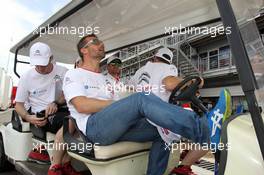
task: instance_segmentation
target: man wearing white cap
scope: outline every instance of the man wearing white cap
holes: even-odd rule
[[[53,57],[50,47],[46,43],[37,42],[31,46],[29,55],[30,57],[30,64],[34,67],[21,76],[18,85],[16,97],[15,101],[16,101],[15,109],[18,114],[22,117],[22,119],[38,127],[42,127],[46,130],[55,133],[61,128],[63,120],[63,116],[59,116],[58,112],[58,105],[66,103],[64,97],[62,90],[62,85],[63,79],[67,69],[63,67],[52,63]],[[29,159],[37,162],[46,163],[50,161],[48,154],[37,152],[39,151],[33,150],[29,155]],[[36,113],[42,111],[45,110],[45,118],[37,118]],[[25,108],[25,101],[30,108],[30,110]],[[48,118],[50,115],[54,116]]]
[[[121,59],[115,56],[112,56],[108,58],[107,63],[107,70],[106,81],[107,85],[111,90],[113,96],[115,100],[119,100],[120,99],[119,94],[119,92],[121,92],[123,86],[124,86],[122,82],[120,80],[121,67],[122,63]]]
[[[172,51],[167,48],[160,48],[156,53],[154,57],[151,61],[147,62],[146,65],[137,70],[134,76],[130,79],[130,84],[138,88],[140,87],[144,89],[144,91],[150,91],[154,94],[159,97],[164,101],[168,102],[171,92],[182,79],[178,77],[178,73],[177,69],[175,65],[171,64],[172,62],[173,55]],[[180,136],[179,136],[160,127],[158,125],[157,128],[161,136],[165,142],[170,143],[175,139],[179,140]],[[149,122],[156,126],[155,124],[150,121]]]
[[[178,77],[178,72],[176,66],[172,64],[173,54],[171,50],[167,48],[160,48],[155,55],[153,59],[144,66],[139,69],[131,79],[130,82],[131,85],[144,88],[145,91],[150,91],[154,94],[162,99],[163,101],[168,102],[171,92],[177,85],[182,79]],[[173,170],[172,175],[177,174],[187,175],[192,173],[190,166],[196,161],[208,152],[201,150],[194,151],[190,152],[186,158],[182,160],[181,165]],[[170,144],[174,141],[179,141],[181,137],[180,135],[174,133],[167,129],[161,127],[152,122],[153,121],[147,120],[152,124],[157,127],[157,129],[161,137],[166,143]],[[200,85],[200,89],[203,85],[203,80]]]

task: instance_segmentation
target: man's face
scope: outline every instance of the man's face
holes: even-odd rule
[[[38,73],[42,74],[46,74],[50,73],[50,65],[49,67],[50,62],[47,66],[42,66],[36,65],[35,67]]]
[[[114,62],[109,63],[107,66],[108,73],[112,74],[116,74],[114,75],[119,74],[120,74],[121,70],[121,63],[117,61],[118,62],[112,61]]]
[[[83,55],[88,54],[90,57],[100,59],[100,60],[105,57],[105,51],[103,42],[98,39],[99,38],[93,37],[87,37],[85,40],[86,44],[85,45],[82,49],[86,49],[84,50],[83,51]]]

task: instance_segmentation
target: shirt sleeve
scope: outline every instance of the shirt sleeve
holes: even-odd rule
[[[29,96],[29,93],[27,85],[27,81],[24,76],[22,76],[19,81],[17,88],[17,90],[15,100],[17,102],[23,102],[23,103],[27,101]]]
[[[127,84],[132,86],[136,86],[136,75],[137,74],[133,75],[130,79]]]
[[[175,65],[169,65],[169,69],[168,67],[162,71],[163,73],[161,79],[163,79],[169,76],[173,76],[177,77],[178,75],[178,71]]]
[[[65,75],[63,83],[63,90],[65,97],[66,101],[69,103],[72,98],[79,96],[86,96],[84,85],[81,80],[80,76],[78,76],[74,70],[72,71],[68,71]]]

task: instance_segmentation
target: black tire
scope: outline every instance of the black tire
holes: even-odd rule
[[[2,172],[8,170],[15,168],[14,167],[7,159],[6,154],[5,156],[4,145],[3,139],[1,133],[0,135],[0,172]]]

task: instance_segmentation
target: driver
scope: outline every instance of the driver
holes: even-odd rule
[[[111,93],[107,87],[104,75],[100,73],[100,61],[104,58],[105,54],[104,46],[103,42],[98,39],[96,35],[92,34],[83,37],[78,43],[77,47],[80,57],[84,59],[80,68],[69,70],[66,74],[64,79],[63,88],[64,94],[70,110],[71,116],[75,118],[79,129],[94,143],[102,145],[110,145],[119,141],[129,141],[142,142],[153,141],[150,152],[147,173],[149,175],[163,175],[166,169],[170,152],[158,133],[157,129],[146,120],[147,119],[154,122],[158,125],[168,129],[175,133],[183,136],[197,143],[209,143],[209,134],[207,120],[204,116],[201,118],[191,111],[185,110],[182,108],[165,102],[158,97],[152,94],[147,95],[144,93],[136,93],[115,103],[112,98]]]
[[[182,79],[178,77],[178,72],[176,67],[172,64],[173,54],[171,50],[165,47],[159,49],[151,61],[146,63],[146,65],[140,68],[131,79],[130,82],[131,85],[139,88],[141,87],[146,90],[147,89],[157,96],[161,98],[163,101],[168,102],[172,90],[176,87],[178,83],[182,81]],[[191,150],[189,154],[184,158],[179,166],[173,170],[173,173],[177,173],[185,175],[193,173],[190,166],[208,152],[207,150]],[[165,128],[160,127],[151,121],[148,121],[152,124],[157,127],[159,133],[162,138],[166,143],[170,144],[174,141],[179,141],[181,137],[180,135],[176,134]],[[202,80],[199,86],[200,89],[203,86],[204,82],[202,78]]]

